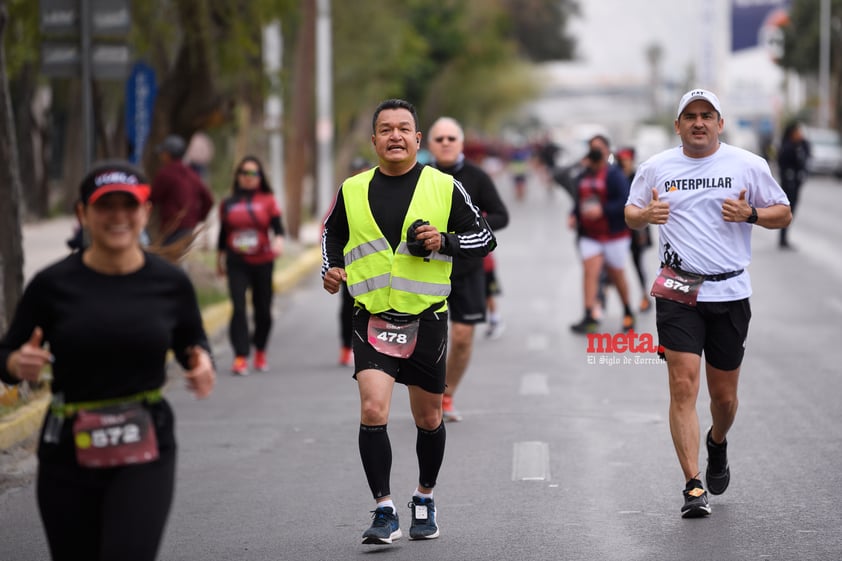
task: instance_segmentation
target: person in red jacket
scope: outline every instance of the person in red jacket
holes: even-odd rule
[[[211,192],[195,171],[182,161],[186,148],[186,143],[182,137],[175,135],[169,135],[156,148],[162,165],[152,181],[150,200],[157,215],[159,235],[152,241],[164,247],[168,246],[191,235],[198,224],[204,221],[213,206],[214,201]]]
[[[229,336],[235,355],[232,372],[237,375],[248,375],[248,359],[251,343],[255,346],[254,370],[265,372],[269,370],[266,354],[266,347],[272,324],[273,271],[275,259],[283,253],[284,232],[281,220],[281,213],[260,161],[255,156],[245,156],[236,169],[232,194],[220,204],[220,230],[218,239],[217,272],[227,277],[233,311],[229,327]],[[254,319],[254,333],[250,338],[246,302],[246,290],[251,288]]]

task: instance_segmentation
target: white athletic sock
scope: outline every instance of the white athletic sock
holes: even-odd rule
[[[378,502],[376,506],[376,508],[388,507],[392,508],[394,514],[396,511],[395,506],[393,500],[389,499],[387,500],[382,502]]]
[[[428,499],[432,499],[433,497],[433,493],[431,492],[428,494],[422,493],[416,488],[412,496],[416,496],[420,498]]]

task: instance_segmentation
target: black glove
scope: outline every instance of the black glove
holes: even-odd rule
[[[416,228],[423,225],[429,225],[428,221],[417,219],[408,227],[406,236],[407,240],[407,248],[412,256],[422,257],[426,257],[432,254],[430,250],[425,249],[424,242],[416,239]]]

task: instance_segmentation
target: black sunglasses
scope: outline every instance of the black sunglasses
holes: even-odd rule
[[[456,142],[459,138],[455,136],[438,136],[440,137],[436,137],[433,139],[436,143],[440,143],[442,142],[446,139],[450,142]]]

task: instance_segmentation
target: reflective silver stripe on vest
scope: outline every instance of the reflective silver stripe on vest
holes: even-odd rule
[[[388,287],[390,282],[391,276],[390,272],[379,276],[361,281],[348,286],[349,293],[355,298],[372,291]]]
[[[435,296],[448,296],[450,292],[450,284],[445,284],[427,283],[398,277],[394,277],[392,281],[392,288],[398,290],[415,294]]]
[[[391,249],[388,242],[384,237],[373,241],[363,243],[351,249],[344,257],[345,267],[356,260],[366,256],[374,254],[382,251]]]
[[[452,262],[452,256],[441,254],[437,252],[432,252],[426,259],[439,261],[446,262]],[[406,242],[400,242],[398,247],[395,253],[400,254],[412,256],[407,247]]]

